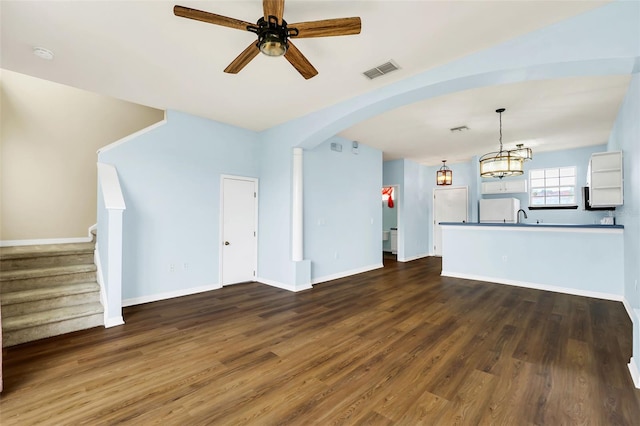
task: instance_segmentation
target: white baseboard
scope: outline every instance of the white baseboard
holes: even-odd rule
[[[342,278],[362,273],[381,268],[384,266],[381,262],[376,264],[370,265],[364,267],[338,273],[315,278],[311,280],[311,284],[317,284]]]
[[[276,281],[260,277],[256,277],[256,282],[257,282],[278,288],[293,292],[297,292],[310,289],[313,287],[309,284],[301,287],[297,287],[292,284],[286,284]]]
[[[64,238],[42,239],[35,239],[13,240],[0,240],[0,247],[20,246],[35,245],[63,244],[70,243],[83,243],[92,241],[92,237],[78,237],[74,238]]]
[[[427,253],[424,254],[422,254],[414,256],[403,258],[398,258],[397,260],[400,262],[407,262],[423,258],[428,257],[431,255]]]
[[[634,309],[633,308],[626,298],[623,298],[622,303],[623,301],[623,306],[624,306],[630,319],[632,321],[632,325],[636,323],[636,317],[634,313]]]
[[[0,240],[0,247],[24,246],[31,245],[44,245],[55,244],[78,243],[92,242],[93,236],[92,231],[97,229],[97,224],[93,224],[93,225],[89,227],[87,233],[87,237],[60,238],[46,239],[34,239],[12,240]]]
[[[125,324],[125,323],[122,316],[117,316],[119,317],[107,318],[105,321],[105,328],[108,328]]]
[[[634,357],[632,357],[628,365],[629,370],[635,387],[640,389],[640,370]]]
[[[584,290],[551,285],[528,282],[476,275],[451,272],[443,270],[441,276],[465,279],[495,283],[548,291],[587,297],[589,297],[615,301],[624,302],[624,297],[621,295]]]
[[[142,304],[179,297],[214,290],[222,288],[220,284],[208,285],[195,287],[168,292],[133,298],[125,299],[122,302],[122,306],[124,307]]]

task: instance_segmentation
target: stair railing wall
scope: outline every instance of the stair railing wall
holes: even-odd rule
[[[122,262],[123,224],[123,213],[126,208],[116,168],[112,164],[98,163],[98,226],[96,252],[99,282],[103,290],[103,298],[105,317],[105,328],[124,324],[122,313]]]

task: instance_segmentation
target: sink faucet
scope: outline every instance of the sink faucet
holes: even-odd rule
[[[517,223],[521,223],[520,220],[520,212],[522,212],[524,216],[525,219],[529,218],[528,217],[526,213],[523,209],[519,209],[517,212]]]

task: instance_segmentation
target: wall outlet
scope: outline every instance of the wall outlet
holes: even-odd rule
[[[507,262],[508,261],[508,257],[506,254],[502,256],[502,260],[503,262]]]
[[[189,268],[189,264],[186,262],[184,262],[183,265],[183,269],[186,270]]]
[[[169,272],[174,272],[175,270],[175,264],[171,263],[170,265],[169,263]]]

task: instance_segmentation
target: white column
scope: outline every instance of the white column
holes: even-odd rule
[[[302,261],[304,257],[303,254],[303,148],[293,148],[292,186],[292,261]]]

